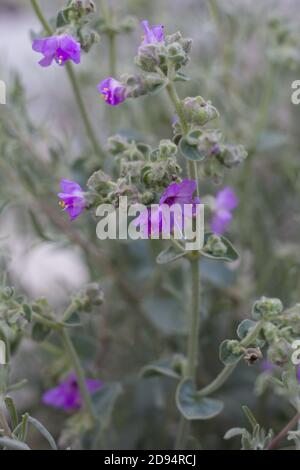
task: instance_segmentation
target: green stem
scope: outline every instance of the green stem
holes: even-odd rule
[[[0,425],[3,431],[4,436],[11,437],[12,435],[11,431],[6,418],[5,414],[3,410],[4,406],[3,402],[3,398],[1,396],[0,411]]]
[[[81,95],[80,88],[78,83],[72,66],[70,62],[66,62],[66,70],[76,99],[81,116],[83,122],[86,130],[87,135],[90,140],[96,155],[103,157],[103,152],[97,139],[95,134],[86,109],[83,99]],[[33,9],[37,17],[41,23],[46,33],[51,37],[54,33],[50,25],[45,18],[39,5],[37,0],[30,0]]]
[[[188,342],[187,365],[187,369],[186,376],[195,379],[196,375],[197,363],[198,348],[199,338],[200,314],[200,280],[199,259],[197,258],[191,261],[192,289],[191,309],[190,324],[190,330]]]
[[[174,106],[180,122],[183,133],[185,136],[189,131],[189,126],[187,121],[185,117],[184,110],[180,99],[173,81],[169,77],[169,82],[166,88],[170,99]],[[195,162],[188,161],[188,174],[189,178],[194,179],[197,183],[197,188],[198,188],[197,165],[197,163]]]
[[[115,77],[117,73],[116,60],[117,55],[116,54],[116,35],[113,31],[108,35],[109,47],[109,68],[110,76]]]
[[[62,341],[69,356],[76,374],[77,379],[81,395],[87,411],[89,415],[91,422],[92,426],[94,427],[97,421],[97,417],[95,413],[93,405],[90,394],[87,388],[85,379],[85,375],[80,363],[78,356],[71,340],[68,333],[65,329],[62,329],[60,333]]]
[[[197,396],[206,396],[211,394],[218,390],[227,380],[235,369],[238,363],[234,364],[225,366],[218,376],[207,386],[197,392]],[[258,335],[262,328],[264,321],[257,322],[257,324],[240,343],[240,346],[247,348],[251,345]]]
[[[200,278],[199,261],[198,257],[191,261],[192,289],[191,309],[190,318],[190,325],[187,350],[187,367],[185,375],[186,377],[190,377],[194,380],[196,379],[197,361],[199,342],[200,310]],[[169,82],[166,88],[170,99],[174,106],[180,121],[182,130],[185,135],[189,132],[189,125],[185,116],[182,104],[171,76],[173,71],[170,68],[169,73]],[[175,445],[176,449],[183,449],[185,448],[189,430],[189,424],[185,418],[181,416]],[[198,182],[198,174],[197,163],[195,162],[188,161],[188,176],[197,182],[197,195],[199,195]]]

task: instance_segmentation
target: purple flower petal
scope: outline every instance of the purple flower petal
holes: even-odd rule
[[[200,199],[193,196],[197,185],[194,180],[185,179],[180,183],[171,183],[165,190],[160,199],[158,208],[154,211],[149,208],[133,221],[134,224],[141,227],[141,233],[145,236],[150,236],[152,228],[152,234],[159,235],[164,227],[163,221],[166,217],[164,205],[171,207],[176,204],[181,206],[182,221],[174,220],[174,214],[171,215],[170,226],[171,232],[174,228],[175,224],[183,228],[183,223],[184,217],[191,217],[195,214],[196,204],[200,204]],[[191,210],[185,210],[184,206],[185,204],[192,205]],[[164,235],[168,235],[165,232]]]
[[[231,211],[236,208],[238,204],[238,200],[233,189],[229,187],[227,187],[222,190],[218,192],[215,202],[215,207],[212,219],[210,225],[211,229],[214,233],[218,235],[222,235],[226,230],[230,223],[233,217]]]
[[[81,52],[81,48],[80,43],[75,40],[72,36],[66,35],[59,36],[54,36],[41,39],[37,39],[33,41],[32,47],[34,51],[44,54],[44,58],[38,63],[44,67],[48,67],[52,63],[54,59],[60,66],[64,65],[66,61],[71,60],[76,64],[80,63]]]
[[[151,27],[149,25],[149,21],[145,20],[141,22],[141,24],[144,30],[145,35],[143,40],[142,45],[146,45],[151,44],[160,43],[164,41],[164,26],[162,25],[155,25]]]
[[[108,77],[100,83],[97,87],[99,92],[104,98],[107,103],[112,106],[116,106],[120,104],[125,101],[126,97],[126,88],[123,84],[112,77]]]
[[[72,373],[67,379],[56,387],[48,391],[44,394],[42,399],[44,404],[57,408],[61,408],[67,411],[79,409],[82,405],[82,399],[79,388],[77,380],[76,375]],[[98,390],[102,387],[102,383],[100,381],[91,379],[86,379],[86,384],[88,389],[91,394]]]
[[[60,183],[61,188],[63,192],[57,194],[60,200],[61,199],[60,205],[62,206],[64,211],[68,213],[71,221],[75,220],[84,210],[86,206],[86,203],[83,190],[78,183],[66,179],[62,179]]]

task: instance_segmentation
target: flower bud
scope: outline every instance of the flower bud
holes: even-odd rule
[[[289,343],[284,339],[280,339],[279,341],[275,341],[269,348],[267,358],[268,356],[268,361],[279,366],[283,366],[284,364],[288,362],[290,353],[291,351],[291,347]]]
[[[262,359],[263,357],[261,350],[257,347],[258,348],[248,348],[245,353],[244,358],[245,362],[249,365],[252,365],[256,363],[257,361]]]
[[[227,248],[225,244],[222,241],[221,237],[220,237],[216,235],[210,235],[203,249],[205,252],[218,257],[224,256],[227,252]]]
[[[112,182],[110,177],[101,170],[98,170],[92,174],[87,183],[87,186],[90,190],[103,194],[108,191],[111,187]]]
[[[140,46],[138,51],[138,55],[136,56],[135,61],[136,65],[146,72],[155,72],[158,65],[159,67],[160,61],[159,54],[159,50],[161,46],[158,44],[145,44],[147,45]]]
[[[227,145],[221,144],[216,151],[218,160],[227,168],[232,168],[242,163],[246,159],[248,154],[243,145]]]
[[[187,97],[183,102],[183,106],[185,115],[188,122],[195,126],[203,126],[210,121],[220,116],[216,108],[212,106],[210,102],[206,102],[200,95],[196,97]]]
[[[137,20],[135,17],[131,16],[127,16],[121,20],[119,24],[119,28],[118,28],[120,33],[129,33],[135,30],[135,29],[137,25]]]
[[[148,205],[154,202],[155,198],[155,194],[154,193],[150,191],[146,191],[141,197],[141,203],[145,205]]]
[[[177,147],[172,141],[168,139],[163,139],[165,140],[161,140],[159,144],[159,149],[160,157],[163,158],[173,157],[176,155],[177,151]]]
[[[263,334],[267,342],[270,344],[277,340],[278,336],[278,328],[273,324],[274,323],[268,322],[264,324],[263,329]]]
[[[253,307],[252,313],[252,317],[256,320],[260,320],[261,318],[270,319],[275,318],[283,311],[283,307],[282,303],[279,299],[273,298],[262,297],[260,300],[256,301]]]
[[[79,294],[74,300],[76,306],[79,311],[90,312],[92,308],[98,306],[102,304],[104,300],[104,293],[102,289],[99,284],[95,283],[91,283],[86,286]]]

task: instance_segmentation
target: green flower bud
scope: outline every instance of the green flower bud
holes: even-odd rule
[[[268,351],[267,357],[270,362],[279,366],[282,366],[289,361],[290,351],[291,353],[291,347],[289,343],[285,340],[284,339],[280,339],[280,340],[273,343],[270,347]]]
[[[256,301],[253,307],[252,313],[252,317],[256,320],[260,320],[261,318],[270,319],[275,318],[283,311],[283,307],[282,303],[279,299],[273,298],[262,297],[260,300]]]
[[[264,324],[263,329],[263,333],[266,340],[269,344],[272,343],[278,339],[278,328],[273,324],[274,323],[268,322]]]
[[[128,148],[129,144],[128,140],[124,137],[119,135],[113,135],[115,136],[111,136],[108,140],[107,149],[112,155],[117,155],[123,152]]]
[[[153,203],[155,199],[155,195],[154,193],[150,191],[146,191],[146,192],[142,194],[141,199],[141,203],[145,205],[148,205]]]
[[[118,26],[119,32],[122,33],[129,33],[135,30],[137,25],[137,20],[135,17],[131,16],[127,16],[121,20]]]
[[[208,239],[203,249],[205,252],[218,257],[224,256],[227,252],[227,248],[225,244],[222,241],[221,237],[220,237],[216,235],[211,235]]]
[[[243,162],[247,157],[248,154],[246,150],[243,145],[225,145],[223,144],[219,146],[219,147],[217,155],[216,155],[218,159],[224,166],[228,168],[232,168],[238,165]]]
[[[146,72],[156,72],[156,67],[160,65],[159,50],[161,47],[161,45],[153,44],[147,44],[139,47],[138,54],[135,59],[136,65]]]
[[[216,108],[212,106],[210,102],[206,102],[200,95],[196,97],[188,97],[184,99],[182,103],[183,105],[185,115],[188,122],[195,126],[203,126],[210,121],[220,116]]]
[[[112,181],[110,177],[101,170],[98,170],[92,174],[87,183],[87,187],[91,190],[101,194],[105,194],[111,187],[112,185]]]
[[[185,61],[187,57],[182,47],[179,43],[175,43],[170,45],[167,47],[167,56],[170,61],[175,64],[183,64]]]
[[[159,144],[159,149],[160,157],[162,158],[166,158],[174,156],[177,154],[177,147],[172,141],[168,139],[163,139],[165,140],[161,140]]]
[[[102,289],[99,284],[95,283],[91,283],[84,288],[74,300],[77,310],[85,312],[91,312],[92,308],[103,304],[104,298],[104,293]]]

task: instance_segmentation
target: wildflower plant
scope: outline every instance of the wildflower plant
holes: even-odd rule
[[[62,229],[71,242],[86,250],[91,260],[105,262],[117,288],[124,293],[130,309],[145,312],[132,287],[119,270],[117,253],[128,250],[117,241],[109,242],[110,254],[102,259],[99,249],[93,245],[87,228],[79,223],[86,216],[95,228],[99,204],[112,204],[117,210],[121,196],[126,196],[131,204],[143,204],[147,208],[133,222],[150,239],[145,242],[152,247],[156,262],[166,278],[175,265],[183,274],[181,285],[168,285],[169,294],[182,296],[186,312],[182,309],[184,341],[174,341],[176,347],[163,357],[149,357],[149,363],[140,367],[139,382],[155,377],[173,380],[172,396],[179,416],[171,435],[176,449],[185,449],[197,434],[197,423],[214,419],[223,412],[225,404],[217,395],[240,363],[245,369],[266,358],[268,367],[259,374],[255,386],[258,395],[268,388],[275,395],[283,396],[296,412],[284,435],[276,436],[274,430],[265,430],[246,406],[242,407],[251,428],[234,428],[225,433],[225,439],[241,436],[241,449],[263,450],[275,448],[285,436],[299,447],[299,432],[292,429],[299,419],[300,407],[299,370],[292,360],[293,344],[300,334],[300,309],[298,304],[285,309],[280,299],[264,297],[254,301],[252,311],[240,323],[230,339],[222,339],[219,349],[219,358],[224,367],[206,386],[200,376],[208,377],[204,361],[200,361],[200,329],[205,323],[206,284],[201,279],[202,268],[205,262],[234,266],[239,263],[239,252],[227,235],[239,206],[238,188],[225,185],[228,173],[246,161],[247,151],[241,143],[228,141],[222,130],[222,115],[210,100],[199,95],[180,97],[177,87],[178,82],[183,87],[189,79],[185,69],[191,60],[193,40],[177,32],[168,33],[169,25],[151,25],[147,19],[141,22],[143,38],[136,47],[134,62],[137,72],[118,74],[116,68],[116,41],[119,35],[133,31],[136,22],[130,17],[119,19],[103,4],[99,19],[94,2],[70,0],[57,14],[55,21],[47,21],[37,1],[31,0],[32,6],[41,23],[42,30],[33,38],[32,49],[43,56],[39,63],[43,67],[53,66],[55,62],[67,71],[93,157],[88,173],[77,174],[78,181],[59,171],[55,176],[60,182],[59,207],[48,210],[43,202],[43,189],[39,187],[40,201],[29,191],[28,200],[34,208],[42,209],[52,224]],[[76,332],[82,331],[87,340],[91,316],[100,317],[105,307],[104,299],[109,286],[93,282],[73,296],[64,312],[60,313],[44,298],[31,301],[21,296],[3,279],[0,291],[0,338],[6,345],[8,364],[0,365],[0,389],[3,400],[0,405],[0,444],[3,448],[29,450],[27,431],[29,425],[35,427],[55,450],[58,446],[46,427],[26,412],[20,419],[10,392],[24,385],[11,383],[10,358],[18,348],[23,337],[28,336],[51,354],[52,377],[40,400],[46,405],[63,410],[69,414],[62,438],[63,445],[93,448],[104,447],[106,434],[113,422],[113,411],[126,392],[127,381],[105,381],[99,372],[85,364],[77,351]],[[121,115],[126,101],[142,100],[147,95],[160,106],[160,95],[166,95],[173,110],[169,117],[170,135],[150,145],[148,140],[119,133],[112,135],[105,146],[99,140],[95,124],[91,122],[74,68],[82,67],[82,54],[88,54],[100,36],[106,36],[110,51],[110,75],[106,78],[98,69],[99,83],[94,88],[95,97],[102,96],[97,105],[117,107]],[[183,239],[174,239],[176,220],[171,220],[171,239],[157,243],[151,239],[163,235],[162,207],[178,205],[184,209],[185,204],[191,204],[191,220],[199,203],[204,203],[206,212],[204,246],[198,250],[187,250]],[[149,339],[151,344],[154,325],[147,324]],[[33,212],[33,224],[44,233]],[[156,213],[150,210],[152,204],[157,204]]]

